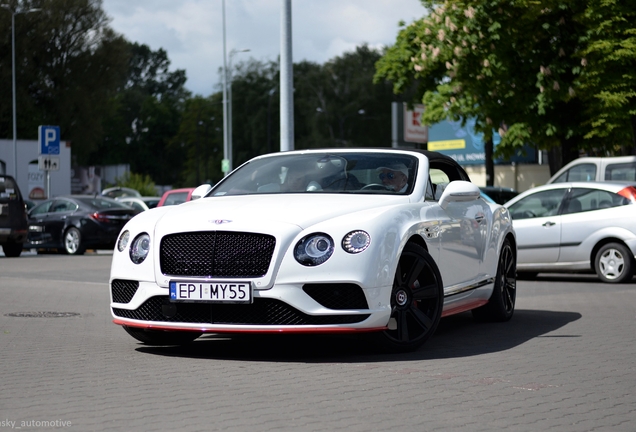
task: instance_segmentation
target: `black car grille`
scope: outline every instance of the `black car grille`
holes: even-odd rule
[[[165,236],[161,241],[160,254],[160,266],[163,274],[173,276],[236,277],[243,278],[264,276],[269,268],[276,242],[275,238],[269,235],[237,232],[224,232],[206,231],[204,232],[180,233]]]
[[[150,298],[135,310],[127,310],[113,307],[114,314],[119,317],[147,321],[155,321],[189,323],[223,324],[242,325],[270,325],[275,326],[348,324],[360,322],[368,318],[370,314],[356,315],[328,315],[314,316],[306,314],[279,300],[256,298],[252,304],[241,305],[237,304],[170,303],[168,296],[156,296]]]
[[[111,288],[113,302],[120,303],[129,303],[132,299],[136,292],[139,286],[139,282],[130,280],[122,280],[116,279],[112,281]]]
[[[358,285],[352,284],[343,283],[339,284],[305,284],[302,289],[318,303],[327,308],[336,310],[351,309],[368,309],[368,304],[362,289]]]

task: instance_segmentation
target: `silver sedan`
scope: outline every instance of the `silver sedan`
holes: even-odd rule
[[[636,183],[614,182],[582,182],[578,183],[557,183],[534,188],[519,195],[505,204],[510,211],[518,243],[518,261],[517,268],[519,277],[532,277],[541,272],[576,272],[595,271],[602,281],[610,283],[619,283],[631,280],[634,274],[636,247]]]

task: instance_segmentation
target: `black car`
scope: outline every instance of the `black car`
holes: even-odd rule
[[[72,255],[83,254],[86,249],[113,249],[121,228],[135,215],[135,210],[113,199],[101,196],[83,195],[70,195],[47,200],[37,205],[28,212],[28,241],[25,247],[39,249],[56,249]]]
[[[16,182],[11,176],[5,175],[0,175],[0,244],[6,257],[19,257],[23,248],[23,244],[27,238],[27,220],[25,203]]]
[[[520,193],[511,188],[491,186],[487,186],[485,187],[480,187],[480,190],[494,201],[499,204],[503,204],[510,200]]]

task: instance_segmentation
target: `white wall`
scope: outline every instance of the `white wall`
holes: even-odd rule
[[[17,150],[17,154],[18,174],[16,179],[19,187],[24,197],[27,198],[30,190],[29,183],[33,184],[33,181],[42,181],[46,186],[45,172],[43,171],[31,174],[31,182],[29,178],[29,163],[34,160],[37,162],[38,156],[38,144],[37,140],[17,140],[16,144]],[[60,141],[60,170],[56,171],[50,171],[51,196],[65,195],[71,193],[71,151],[70,142],[64,141]],[[6,170],[5,174],[10,175],[15,177],[13,144],[13,140],[6,140],[0,140],[0,159],[6,166]],[[33,177],[42,176],[38,179]]]
[[[517,164],[513,165],[495,165],[495,177],[494,186],[509,187],[521,192],[525,191],[533,187],[545,184],[550,177],[549,165],[525,164]],[[473,182],[479,186],[486,186],[486,179],[485,166],[476,165],[472,166],[464,166],[464,168]]]

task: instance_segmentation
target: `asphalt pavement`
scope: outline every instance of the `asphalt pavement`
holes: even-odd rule
[[[28,253],[19,258],[0,258],[0,429],[39,430],[68,429],[83,431],[385,431],[390,430],[443,431],[636,431],[636,283],[617,285],[601,284],[594,275],[564,275],[540,276],[537,281],[518,281],[517,309],[511,322],[498,324],[476,323],[469,313],[443,319],[437,333],[418,352],[392,355],[377,353],[367,339],[348,336],[267,336],[235,337],[206,336],[187,347],[149,347],[138,343],[112,322],[109,310],[108,278],[111,256],[104,252],[75,257]]]

